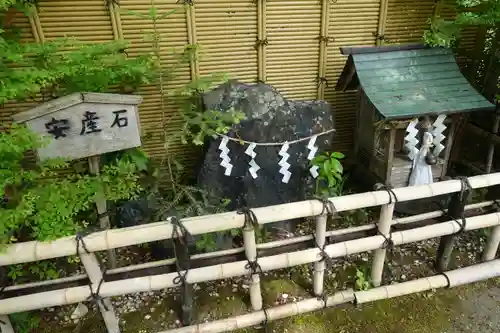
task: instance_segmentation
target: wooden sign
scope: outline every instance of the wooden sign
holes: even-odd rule
[[[25,123],[27,127],[34,132],[51,139],[49,144],[37,151],[40,160],[58,157],[71,160],[94,156],[110,152],[141,146],[140,133],[140,125],[138,116],[137,107],[142,101],[142,97],[134,95],[129,95],[94,93],[75,93],[43,104],[33,109],[14,115],[14,122]]]

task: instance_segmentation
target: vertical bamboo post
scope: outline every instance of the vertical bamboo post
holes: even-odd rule
[[[43,43],[45,40],[44,34],[38,13],[38,9],[36,6],[32,6],[31,10],[32,10],[31,14],[28,17],[32,31],[33,36],[35,41],[39,43]]]
[[[264,39],[263,38],[264,34],[262,25],[263,15],[263,2],[266,0],[257,0],[257,15],[258,25],[257,38],[259,41]],[[258,80],[264,82],[265,80],[263,68],[263,47],[264,47],[260,42],[257,46],[258,64]]]
[[[493,158],[496,144],[490,141],[489,146],[486,163],[486,173],[491,173],[493,161]],[[492,134],[495,135],[498,133],[500,125],[500,114],[495,114],[494,116],[494,120],[492,130]]]
[[[118,4],[114,1],[109,1],[107,6],[109,11],[111,24],[114,38],[116,40],[123,40],[123,31],[121,23],[120,9]]]
[[[245,254],[248,262],[255,262],[257,259],[257,251],[255,235],[255,230],[253,226],[248,222],[243,229],[243,235]],[[253,311],[260,311],[263,306],[260,284],[260,278],[259,274],[252,274],[251,276],[250,295],[250,299]]]
[[[328,35],[329,13],[330,4],[330,0],[323,0],[321,4],[322,4],[321,14],[322,14],[321,20],[321,24],[319,44],[319,53],[318,76],[318,99],[324,99],[325,84],[320,80],[326,76],[327,51]]]
[[[482,261],[489,261],[494,259],[496,255],[500,242],[500,226],[495,226],[497,227],[492,228],[491,233],[488,238],[487,242],[482,254]],[[486,174],[491,173],[493,160],[496,144],[490,140],[486,164]],[[500,126],[500,114],[496,113],[494,116],[494,121],[492,129],[492,134],[495,135],[497,134]]]
[[[266,0],[257,0],[257,9],[258,31],[258,41],[262,42],[262,41],[266,40]],[[257,49],[258,53],[258,79],[262,82],[266,82],[266,46],[262,43],[258,43]]]
[[[384,35],[385,31],[385,27],[387,15],[388,7],[388,0],[381,0],[379,13],[379,17],[377,30],[376,41],[376,46],[380,46],[381,45],[383,40],[382,38]]]
[[[313,285],[314,295],[318,296],[322,295],[324,290],[324,273],[326,266],[325,260],[314,262],[314,270]],[[316,217],[316,231],[315,238],[316,244],[319,248],[323,248],[326,242],[326,233],[327,221],[328,217],[325,213]]]
[[[15,332],[8,316],[7,315],[4,315],[0,316],[0,332],[3,333],[15,333]]]
[[[110,229],[110,224],[109,217],[107,214],[107,206],[106,199],[102,193],[99,193],[96,201],[97,211],[99,217],[100,227],[103,229]],[[98,156],[92,156],[88,158],[89,164],[89,170],[91,174],[95,175],[99,175],[100,171],[99,163],[100,157]],[[116,253],[114,249],[107,251],[108,257],[108,267],[112,268],[116,268],[117,264]]]
[[[195,15],[194,4],[185,1],[185,6],[184,4],[186,15],[187,27],[188,39],[188,43],[193,46],[197,44],[196,23],[195,19]],[[198,52],[197,50],[196,50],[193,58],[191,58],[190,63],[191,75],[191,79],[194,80],[198,78],[199,76]]]
[[[103,275],[95,254],[93,253],[80,253],[80,258],[91,283],[91,287],[93,292],[97,292],[99,284],[103,278]],[[119,324],[118,320],[115,313],[113,306],[109,298],[105,298],[97,302],[99,308],[106,325],[108,333],[120,333]]]
[[[497,227],[492,228],[491,233],[488,238],[487,243],[483,251],[482,256],[482,261],[488,261],[493,260],[496,256],[497,251],[500,243],[500,226],[495,226]]]
[[[377,287],[381,285],[385,260],[386,256],[386,248],[376,249],[372,265],[371,277],[373,286]],[[381,206],[380,216],[378,226],[378,232],[385,237],[388,238],[390,237],[391,226],[395,204],[394,202]],[[396,200],[393,197],[391,201]],[[393,196],[389,192],[388,195]]]

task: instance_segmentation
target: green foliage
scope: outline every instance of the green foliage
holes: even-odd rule
[[[39,93],[45,93],[52,97],[58,97],[69,93],[82,91],[103,92],[108,92],[117,85],[124,92],[132,91],[140,85],[151,82],[154,65],[149,55],[129,59],[123,51],[128,45],[124,42],[111,42],[102,44],[88,45],[68,39],[57,40],[44,43],[21,43],[16,39],[5,39],[0,33],[0,103],[32,97]]]
[[[37,329],[40,323],[40,317],[34,313],[30,312],[24,312],[20,313],[9,314],[9,317],[12,322],[15,332],[20,333],[28,333],[33,332],[33,330]]]
[[[62,177],[55,172],[60,169],[68,167],[68,163],[58,160],[49,160],[29,168],[23,166],[23,159],[27,152],[43,145],[43,141],[24,127],[13,125],[9,130],[0,133],[0,196],[4,197],[4,203],[0,208],[0,245],[16,242],[18,238],[41,240],[50,240],[73,234],[87,225],[85,221],[79,222],[78,215],[93,208],[93,204],[98,193],[103,193],[109,201],[133,198],[140,190],[136,164],[125,159],[119,160],[112,164],[103,166],[101,174],[97,176],[74,174]]]
[[[346,156],[339,152],[335,152],[329,153],[327,152],[317,156],[311,161],[311,165],[318,166],[319,168],[319,175],[316,179],[316,193],[326,196],[338,196],[342,195],[345,182],[347,178],[343,176],[343,167],[340,161]],[[326,184],[326,186],[321,186],[322,184]]]
[[[370,289],[372,285],[370,281],[369,275],[366,268],[356,268],[355,283],[355,290],[358,291],[365,291]]]
[[[368,210],[364,208],[360,208],[362,209],[357,209],[352,211],[348,211],[343,213],[341,213],[342,219],[342,226],[345,227],[350,227],[354,226],[361,225],[368,223],[370,219],[370,214]],[[338,226],[337,224],[336,227]]]
[[[431,24],[430,29],[424,32],[424,42],[431,46],[453,47],[459,37],[460,31],[464,28],[472,25],[496,28],[500,22],[500,0],[455,0],[455,9],[458,12],[454,20],[447,20],[437,16],[430,19],[429,23]]]
[[[202,112],[193,108],[186,108],[183,113],[184,123],[181,137],[182,143],[187,144],[189,141],[196,145],[203,145],[204,141],[207,136],[212,137],[218,134],[224,134],[228,133],[232,124],[238,124],[242,120],[246,119],[245,114],[244,113],[232,110],[223,113],[213,110]]]
[[[41,261],[27,264],[20,264],[12,265],[8,266],[8,275],[12,281],[15,281],[22,277],[27,277],[30,281],[31,278],[43,280],[47,280],[56,279],[60,277],[60,272],[57,268],[54,262],[46,261]]]
[[[125,41],[117,41],[95,44],[85,44],[69,38],[46,41],[42,43],[20,41],[20,35],[15,31],[15,27],[0,27],[0,104],[35,96],[40,93],[49,98],[58,97],[69,93],[82,91],[105,92],[115,89],[125,92],[131,92],[141,85],[151,82],[157,70],[149,54],[131,58],[124,52],[128,45]],[[35,2],[31,0],[0,0],[0,18],[5,17],[11,9],[22,11],[29,16]]]
[[[430,24],[430,29],[426,30],[423,37],[425,42],[428,46],[434,47],[438,47],[440,46],[449,48],[453,46],[459,34],[460,30],[458,26],[455,22],[437,17],[428,20],[428,24]]]
[[[5,11],[9,9],[9,8],[13,8],[26,13],[29,13],[33,5],[36,5],[37,1],[38,0],[0,0],[0,11]]]

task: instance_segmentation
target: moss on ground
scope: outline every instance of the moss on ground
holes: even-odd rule
[[[345,333],[349,332],[366,333],[443,333],[449,328],[452,320],[458,317],[461,311],[461,301],[467,296],[494,286],[500,286],[500,281],[496,279],[481,283],[449,289],[430,291],[362,305],[355,307],[350,304],[284,319],[269,324],[274,333]],[[195,292],[194,320],[198,323],[225,318],[249,312],[248,290],[229,284],[217,288],[208,284]],[[163,300],[152,302],[139,311],[121,315],[123,333],[154,333],[172,328],[177,318],[176,312],[179,307],[179,301],[170,296]],[[292,280],[282,276],[263,276],[261,282],[264,303],[269,306],[275,306],[283,300],[281,296],[285,293],[291,297],[311,297],[308,291]],[[55,327],[49,322],[42,322],[36,333],[105,333],[106,329],[99,313],[90,313],[81,323],[69,325],[65,327]],[[257,333],[262,331],[254,328],[245,328],[232,333]]]
[[[478,285],[438,291],[434,293],[428,292],[361,305],[357,308],[350,305],[322,310],[277,321],[270,324],[274,333],[329,333],[333,332],[344,333],[350,332],[365,333],[441,333],[449,327],[451,320],[460,312],[460,301],[467,289],[478,288]],[[252,329],[235,330],[234,333],[256,333],[259,331]],[[485,288],[484,283],[480,288]]]
[[[495,285],[500,285],[497,279],[486,282],[452,289],[444,289],[433,292],[427,292],[361,305],[357,308],[351,305],[327,309],[276,321],[269,324],[274,333],[346,333],[350,332],[365,333],[440,333],[446,331],[451,321],[458,316],[461,310],[461,301],[467,295]],[[224,318],[248,312],[248,300],[244,298],[245,290],[233,291],[235,286],[227,285],[217,289],[217,295],[203,287],[195,293],[195,321],[200,322]],[[143,310],[120,316],[125,322],[122,327],[124,333],[154,333],[168,329],[167,324],[173,324],[177,317],[171,310],[179,307],[178,301],[169,296],[163,301],[148,305]],[[273,306],[284,292],[293,297],[310,297],[307,291],[291,280],[284,278],[274,278],[270,276],[262,278],[262,288],[265,304]],[[102,333],[106,331],[99,313],[92,313],[82,323],[61,328],[42,324],[36,332],[45,333]],[[262,331],[252,328],[236,330],[232,333],[256,333]]]

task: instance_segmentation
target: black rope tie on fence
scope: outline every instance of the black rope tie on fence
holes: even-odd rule
[[[499,209],[500,209],[500,201],[498,199],[494,199],[493,202],[494,205]]]
[[[316,82],[318,89],[321,85],[325,85],[326,88],[330,87],[329,86],[329,82],[327,78],[328,77],[319,77],[313,80],[315,81],[312,82]]]
[[[251,228],[258,229],[259,227],[258,219],[253,211],[247,207],[244,206],[237,210],[237,214],[245,215],[244,228]],[[258,261],[258,256],[256,256],[255,260],[251,261],[247,259],[247,263],[244,268],[250,270],[250,278],[254,274],[259,274],[259,275],[263,273],[262,269]]]
[[[171,238],[173,242],[177,238],[180,244],[184,246],[188,246],[189,240],[193,237],[177,217],[174,216],[169,219],[173,227]],[[175,245],[173,246],[174,254],[176,261],[176,266],[177,276],[173,280],[174,285],[185,285],[187,280],[187,276],[189,271],[189,269],[182,270],[178,259],[178,255],[177,250]],[[190,260],[189,256],[187,260]]]
[[[354,307],[356,307],[357,308],[359,304],[358,301],[355,290],[353,293],[353,303]]]
[[[88,284],[90,291],[90,296],[87,300],[91,300],[97,305],[101,304],[105,311],[110,311],[104,300],[100,295],[100,291],[101,287],[105,280],[106,270],[105,266],[97,255],[94,255],[100,267],[102,272],[102,276],[99,282],[95,291],[93,289],[93,284],[89,276],[89,284]],[[84,240],[84,237],[90,233],[77,233],[75,237],[76,243],[76,252],[79,256],[81,247],[87,254],[92,254],[88,249]]]
[[[400,202],[399,201],[394,191],[394,189],[392,186],[378,183],[374,187],[375,190],[378,191],[383,190],[387,192],[389,196],[389,204],[396,203]]]
[[[325,43],[327,46],[329,42],[334,42],[335,40],[335,38],[326,36],[319,35],[321,36],[316,37],[316,39],[322,42],[326,42]]]
[[[175,3],[180,4],[182,4],[192,6],[194,5],[194,0],[179,0]]]
[[[254,212],[250,208],[243,206],[237,210],[237,214],[244,215],[244,228],[246,229],[253,228],[254,230],[259,228],[258,220]],[[262,268],[258,262],[258,255],[256,255],[255,260],[251,261],[247,259],[247,263],[244,268],[250,270],[249,278],[251,279],[254,274],[261,276],[263,272]],[[269,323],[269,317],[267,312],[267,308],[263,303],[262,310],[264,314],[265,318],[262,324],[264,332],[267,333],[269,332],[268,321]]]
[[[323,205],[321,213],[318,215],[322,215],[326,214],[329,216],[331,216],[337,212],[337,211],[332,201],[331,201],[327,198],[316,196],[313,198],[321,202]]]
[[[387,249],[390,251],[392,251],[394,247],[394,243],[392,239],[392,236],[391,227],[390,227],[388,236],[380,232],[379,224],[375,223],[376,227],[377,234],[383,237],[384,239],[383,248]],[[395,193],[393,188],[390,186],[382,184],[378,184],[375,186],[375,190],[384,190],[388,193],[389,197],[389,204],[396,203],[398,202],[398,199]]]
[[[462,221],[460,223],[457,217],[451,216],[460,227],[459,231],[455,234],[460,234],[464,232],[466,228],[466,221],[464,207],[467,200],[469,194],[472,190],[472,188],[467,178],[462,176],[455,178],[460,180],[461,184],[461,188],[459,194],[459,200],[461,208],[460,213],[459,219]]]
[[[269,45],[268,44],[268,39],[266,38],[262,40],[258,39],[256,41],[255,45],[255,49],[258,49],[260,45],[265,46]]]
[[[325,291],[321,294],[316,296],[316,297],[318,301],[322,301],[323,303],[323,309],[326,309],[327,307],[328,295]]]
[[[97,215],[97,219],[99,220],[103,218],[108,217],[109,215],[107,211],[106,211],[102,213],[98,213]]]

